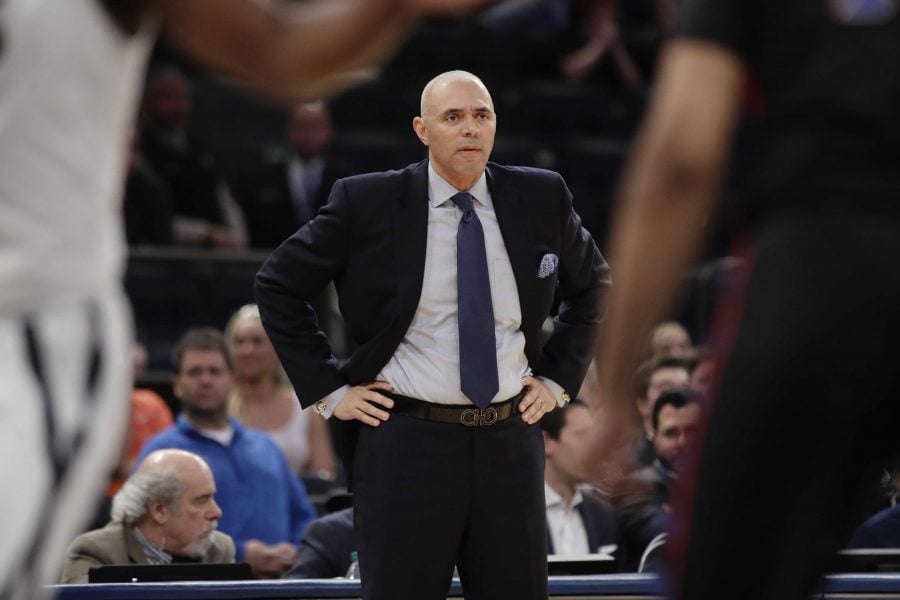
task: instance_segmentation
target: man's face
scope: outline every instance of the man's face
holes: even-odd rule
[[[658,398],[663,392],[673,388],[688,387],[690,380],[690,375],[686,369],[679,367],[668,367],[658,369],[651,374],[648,385],[647,398],[651,412]]]
[[[658,416],[658,424],[652,440],[656,456],[662,459],[676,472],[683,472],[685,460],[687,459],[687,451],[694,437],[700,416],[700,406],[695,402],[691,402],[680,409],[668,404],[661,409]]]
[[[579,475],[581,463],[581,456],[586,437],[591,429],[591,418],[589,410],[585,406],[573,405],[567,409],[565,416],[565,422],[559,433],[559,437],[555,440],[551,439],[545,447],[552,467],[560,475],[574,482],[580,481]]]
[[[715,361],[712,359],[703,359],[693,370],[690,377],[690,384],[691,388],[709,397],[715,377]]]
[[[195,466],[182,473],[183,490],[175,505],[169,508],[164,526],[165,550],[170,553],[182,556],[201,557],[209,546],[211,533],[215,530],[222,513],[214,498],[216,489],[213,477],[209,469],[205,467]]]
[[[221,351],[209,349],[190,349],[185,350],[182,356],[179,370],[173,382],[173,391],[182,404],[182,408],[189,414],[207,418],[225,414],[228,397],[233,387],[233,375]]]
[[[302,105],[294,108],[291,115],[288,132],[289,143],[299,157],[309,159],[321,154],[332,140],[334,133],[330,118],[327,110],[324,106],[317,104],[311,105]]]
[[[481,176],[492,150],[496,128],[496,117],[491,97],[485,88],[476,81],[468,79],[454,79],[435,85],[424,101],[423,116],[414,118],[414,128],[419,138],[429,149],[429,159],[435,171],[450,183],[463,182],[470,186]]]
[[[685,357],[691,348],[690,340],[687,334],[683,331],[675,329],[664,332],[657,341],[655,351],[660,355],[679,357]]]
[[[652,411],[658,397],[665,391],[669,389],[689,386],[690,376],[687,370],[682,367],[663,367],[655,370],[650,376],[646,396],[637,398],[636,405],[644,425],[646,437],[650,439],[653,433],[652,422]]]
[[[168,129],[182,129],[187,126],[192,108],[191,90],[187,81],[181,77],[174,74],[161,75],[157,80],[147,99],[146,109],[148,113],[158,125]]]

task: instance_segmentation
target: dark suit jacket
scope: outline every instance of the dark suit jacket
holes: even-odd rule
[[[617,517],[614,509],[607,504],[584,493],[582,502],[576,507],[584,524],[588,538],[589,553],[598,553],[602,545],[620,544]],[[548,554],[555,554],[552,539],[548,531]]]
[[[89,568],[108,565],[148,564],[147,558],[137,538],[129,527],[111,522],[101,529],[90,531],[79,536],[71,544],[66,553],[61,583],[87,583]],[[201,559],[204,563],[233,563],[235,559],[235,546],[233,540],[226,534],[215,530],[212,534],[212,543]]]
[[[200,148],[193,136],[188,136],[188,143],[186,148],[177,148],[165,139],[165,135],[151,124],[146,124],[141,133],[141,152],[144,158],[165,182],[171,195],[173,212],[177,215],[192,217],[218,224],[225,222],[219,202],[217,189],[222,180],[218,172],[215,159],[212,153]]]
[[[356,176],[336,181],[329,200],[316,217],[272,253],[257,274],[255,289],[262,321],[305,408],[345,384],[356,385],[373,380],[401,343],[417,308],[423,281],[428,212],[427,160],[400,170]],[[506,167],[488,163],[487,182],[517,284],[527,360],[536,375],[550,378],[575,397],[592,355],[592,337],[604,311],[598,304],[609,281],[608,266],[572,208],[572,196],[558,173],[526,167]],[[308,303],[333,279],[346,327],[357,347],[344,364],[337,363]],[[557,290],[562,300],[552,336],[543,344],[541,328],[552,307]],[[553,253],[560,259],[557,271],[542,279],[537,276],[544,255]],[[352,458],[355,422],[348,422],[350,447],[345,447],[344,460]]]
[[[357,550],[352,508],[347,508],[314,520],[307,527],[302,536],[297,558],[291,570],[282,577],[287,578],[306,579],[315,578],[328,578],[344,576],[349,568],[351,552]]]
[[[250,246],[256,248],[275,248],[295,232],[303,223],[299,222],[293,203],[288,174],[289,162],[288,157],[282,156],[265,165],[257,171],[242,177],[234,184],[234,193],[244,215],[248,233]],[[310,202],[310,210],[314,213],[326,203],[330,189],[336,180],[351,173],[340,161],[326,155],[325,162],[319,186]]]

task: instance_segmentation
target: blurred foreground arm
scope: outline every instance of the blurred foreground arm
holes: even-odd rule
[[[684,273],[696,256],[704,236],[703,227],[718,193],[729,152],[744,85],[744,68],[737,56],[723,47],[700,41],[676,40],[664,50],[654,98],[639,135],[622,182],[618,213],[614,221],[610,259],[616,282],[611,288],[608,314],[597,355],[601,396],[586,456],[592,474],[602,487],[616,487],[616,479],[629,469],[631,443],[641,426],[633,402],[633,375],[643,355],[644,346],[652,327],[668,314]]]
[[[161,19],[164,29],[177,45],[207,66],[232,76],[271,96],[290,101],[314,99],[333,94],[365,78],[365,71],[386,59],[404,39],[419,17],[431,14],[456,12],[487,3],[489,0],[320,0],[312,2],[290,3],[259,0],[148,0],[152,11]]]

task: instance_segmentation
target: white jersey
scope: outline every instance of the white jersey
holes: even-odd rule
[[[125,172],[125,151],[152,37],[149,26],[133,37],[121,31],[97,0],[0,0],[0,315],[28,314],[64,302],[68,304],[117,283],[123,266],[124,246],[119,206]]]
[[[131,336],[130,319],[119,281],[124,247],[118,208],[124,174],[126,139],[133,118],[152,37],[149,25],[134,37],[120,32],[98,0],[0,0],[0,416],[0,480],[16,493],[0,495],[0,526],[5,542],[0,547],[0,599],[29,600],[45,597],[41,585],[57,578],[66,544],[81,531],[95,509],[107,476],[118,457],[124,431],[130,372],[127,357]]]

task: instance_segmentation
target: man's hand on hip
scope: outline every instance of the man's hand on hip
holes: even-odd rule
[[[557,405],[557,401],[550,389],[540,380],[534,377],[527,376],[522,378],[522,385],[527,391],[518,406],[519,411],[522,412],[522,418],[526,423],[531,424],[537,423],[545,414],[553,410]]]
[[[379,426],[380,422],[388,420],[390,415],[387,411],[382,410],[379,406],[390,409],[394,404],[393,400],[377,392],[380,391],[391,391],[392,387],[388,382],[377,381],[357,386],[351,387],[336,406],[333,415],[342,420],[357,420],[365,424],[375,427]]]

